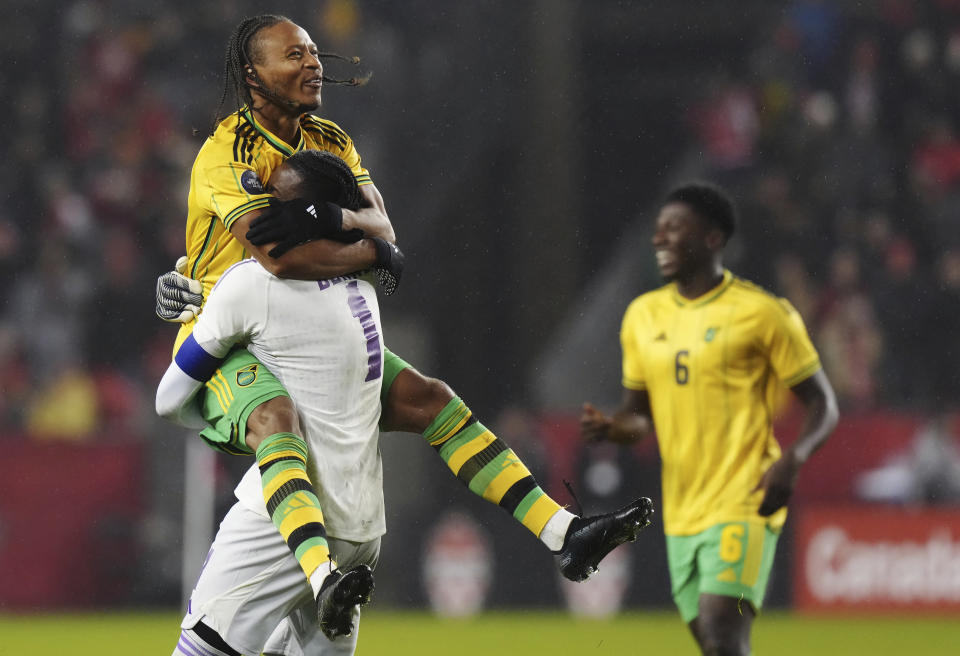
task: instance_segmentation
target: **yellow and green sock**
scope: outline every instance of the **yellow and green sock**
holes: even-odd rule
[[[434,419],[423,434],[428,443],[435,448],[453,473],[474,493],[504,509],[539,538],[547,522],[561,510],[567,516],[565,526],[573,517],[542,490],[528,469],[507,445],[479,422],[459,397],[454,397]]]
[[[311,575],[330,558],[322,510],[306,469],[307,455],[307,445],[301,437],[292,433],[277,433],[264,439],[257,449],[256,456],[260,470],[264,497],[269,515],[301,566],[306,576],[313,582]]]

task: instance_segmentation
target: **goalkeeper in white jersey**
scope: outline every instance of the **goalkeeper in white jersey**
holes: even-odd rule
[[[250,258],[233,266],[217,281],[191,334],[179,348],[158,389],[157,410],[162,416],[188,427],[208,430],[211,423],[226,431],[220,397],[230,397],[235,405],[255,405],[268,387],[286,390],[295,404],[308,450],[307,469],[314,488],[287,493],[297,481],[288,475],[282,450],[262,466],[252,465],[235,490],[238,501],[225,517],[190,601],[177,654],[197,650],[258,654],[265,649],[269,635],[285,620],[301,645],[316,644],[310,652],[352,654],[356,643],[355,625],[360,606],[368,600],[373,587],[371,568],[375,565],[385,527],[381,461],[377,447],[383,360],[383,333],[371,271],[322,281],[280,280]],[[323,512],[322,529],[335,565],[321,567],[317,602],[297,560],[271,519],[273,498],[289,506],[285,516],[296,517],[299,496],[315,492]],[[300,161],[332,157],[321,151],[303,151],[287,162],[274,194],[310,198],[304,191],[313,188]],[[278,492],[267,502],[263,490],[272,486]],[[250,362],[237,357],[236,350],[245,348]],[[330,643],[317,629],[334,639]]]

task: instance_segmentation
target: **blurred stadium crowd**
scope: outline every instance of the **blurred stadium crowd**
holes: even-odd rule
[[[752,3],[725,31],[737,52],[690,52],[699,67],[676,92],[672,131],[685,139],[658,153],[644,195],[605,201],[608,212],[581,212],[573,220],[586,243],[572,283],[582,286],[602,263],[600,238],[614,239],[629,221],[647,220],[675,162],[696,161],[698,174],[728,186],[740,201],[742,224],[730,264],[735,271],[792,300],[808,324],[846,411],[892,408],[932,416],[954,411],[960,395],[960,252],[960,0],[882,0],[866,2],[797,1]],[[0,167],[8,189],[0,213],[0,348],[2,437],[85,442],[141,441],[157,462],[177,466],[154,437],[177,434],[154,418],[154,388],[169,360],[174,330],[154,316],[153,281],[182,254],[188,172],[219,98],[222,46],[239,17],[276,9],[246,0],[210,3],[158,0],[147,9],[109,0],[45,3],[11,0],[0,27],[7,148]],[[523,33],[507,7],[438,10],[427,0],[406,2],[331,0],[283,3],[282,10],[309,28],[321,47],[359,52],[394,74],[374,77],[368,90],[324,92],[329,115],[353,135],[398,224],[446,187],[466,179],[515,201],[522,191],[503,187],[505,153],[462,159],[468,168],[446,178],[424,163],[441,149],[479,149],[486,135],[457,135],[443,128],[446,117],[484,104],[487,115],[510,114],[514,51],[504,46]],[[487,328],[524,301],[489,290],[473,300],[486,312],[463,335],[478,335],[478,348],[466,349],[441,330],[438,375],[451,355],[461,381],[475,371],[479,384],[524,369],[524,349],[502,338],[507,327]],[[412,255],[432,259],[443,269],[478,247],[481,259],[501,258],[504,271],[520,277],[535,257],[506,245],[512,234],[493,216],[502,206],[490,194],[471,201],[467,219],[482,227],[451,226],[463,249],[434,255],[436,221],[419,228],[398,228]],[[400,322],[463,292],[464,280],[429,281],[414,270],[405,282],[426,292],[401,291],[401,304],[385,311]],[[605,80],[607,104],[628,84],[644,84],[627,73],[638,65],[625,56],[579,77],[583,95]],[[436,27],[489,32],[499,56],[487,72],[480,63],[457,68],[449,49],[473,47],[469,39]],[[625,121],[604,126],[583,121],[582,145],[600,139],[632,148],[609,131],[627,127]],[[711,3],[682,1],[666,34],[678,33]],[[483,404],[506,408],[518,388],[485,384]],[[495,141],[521,144],[529,135],[509,122]],[[152,474],[154,490],[177,480],[170,470]],[[586,185],[576,190],[579,208],[595,204]],[[637,3],[635,18],[659,3]],[[349,105],[349,93],[366,94],[365,101]],[[713,55],[730,66],[710,66]],[[415,147],[427,155],[409,161]]]
[[[960,353],[951,342],[960,327],[960,107],[960,2],[878,2],[864,15],[851,15],[832,3],[798,3],[760,32],[766,35],[745,64],[745,74],[718,81],[692,119],[713,176],[737,190],[743,209],[742,252],[737,268],[747,277],[761,281],[796,304],[814,334],[830,376],[846,409],[869,409],[881,405],[935,412],[954,409],[960,394]]]

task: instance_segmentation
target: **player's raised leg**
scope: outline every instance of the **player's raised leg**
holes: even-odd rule
[[[623,542],[634,540],[638,532],[648,524],[653,505],[645,497],[616,512],[589,518],[580,518],[563,508],[544,491],[517,455],[503,441],[483,425],[445,382],[424,376],[390,351],[385,354],[383,418],[381,424],[384,429],[419,433],[434,448],[450,469],[473,493],[501,507],[529,530],[558,556],[558,565],[563,576],[578,581],[587,578],[606,554]]]
[[[328,563],[330,557],[322,510],[307,471],[307,446],[302,436],[296,409],[283,386],[254,356],[244,349],[234,350],[207,383],[203,407],[205,417],[213,428],[202,431],[201,436],[214,447],[233,453],[255,453],[260,471],[265,504],[272,520],[296,558],[317,595],[325,577],[335,565]]]

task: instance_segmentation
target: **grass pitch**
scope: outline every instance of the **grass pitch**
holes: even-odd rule
[[[694,643],[678,616],[671,612],[627,613],[608,620],[575,619],[561,613],[524,611],[488,613],[469,619],[442,619],[423,613],[390,612],[373,609],[364,615],[357,656],[450,656],[488,656],[492,651],[507,656],[564,656],[572,654],[637,655],[697,655]],[[937,655],[957,653],[960,642],[960,618],[828,618],[769,613],[759,619],[754,628],[754,653],[784,656],[822,654],[834,656]],[[179,612],[35,615],[0,615],[0,656],[44,656],[170,655],[178,637]]]

